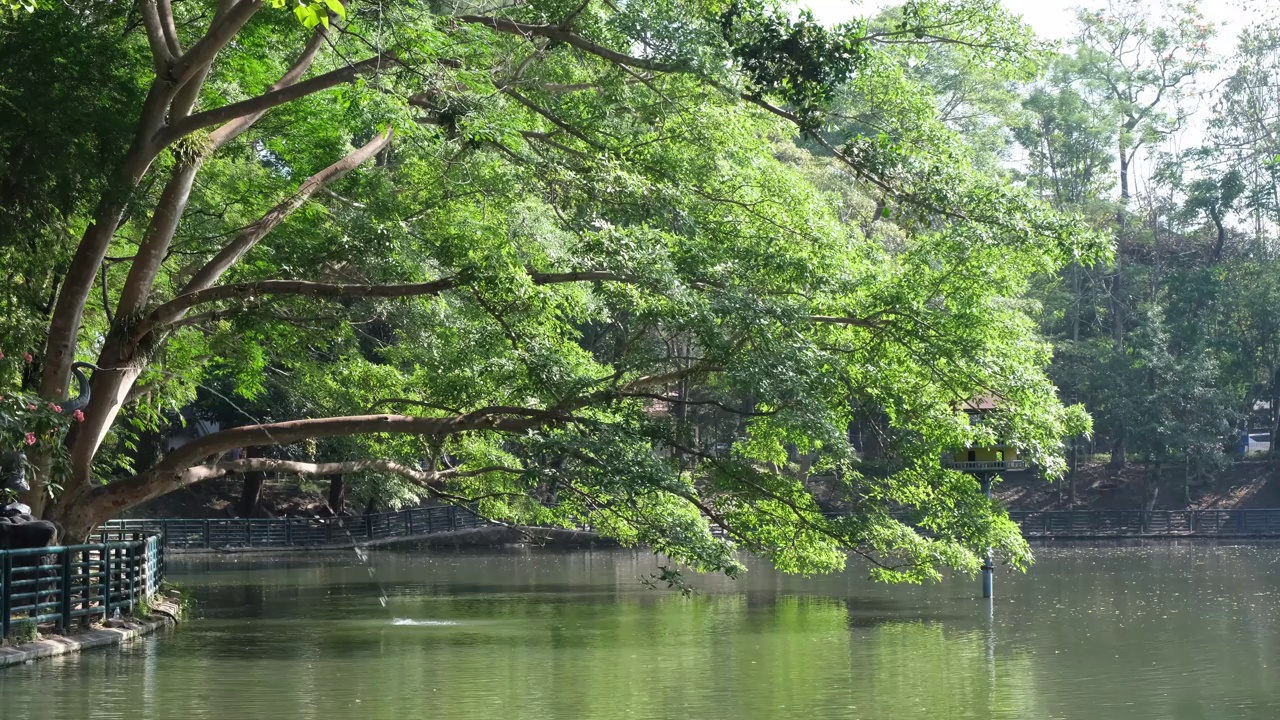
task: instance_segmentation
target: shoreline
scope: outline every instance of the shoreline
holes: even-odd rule
[[[158,631],[176,628],[182,616],[182,610],[177,604],[164,600],[152,604],[153,613],[145,617],[120,620],[121,627],[104,627],[68,635],[49,635],[35,641],[16,646],[0,646],[0,671],[6,668],[48,658],[76,654],[86,650],[119,646],[150,635]]]

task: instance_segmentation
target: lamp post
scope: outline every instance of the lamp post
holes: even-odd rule
[[[987,546],[983,551],[982,580],[982,598],[987,599],[993,599],[993,555],[991,547]],[[987,499],[991,500],[991,486],[992,476],[990,472],[979,473],[980,489]]]

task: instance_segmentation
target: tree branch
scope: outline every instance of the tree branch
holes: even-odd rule
[[[465,415],[439,418],[387,415],[354,416],[298,420],[233,428],[206,435],[178,448],[147,472],[91,490],[82,500],[88,506],[113,511],[136,504],[213,475],[205,473],[228,471],[218,463],[198,467],[200,461],[236,448],[292,444],[306,439],[383,433],[441,437],[471,431],[522,433],[556,423],[572,422],[578,418],[566,413],[535,409],[513,408],[519,415],[476,412]],[[325,474],[334,474],[341,470],[326,467]]]
[[[536,25],[523,23],[504,18],[482,16],[465,15],[455,17],[459,21],[488,27],[499,32],[526,37],[542,37],[561,42],[577,48],[619,65],[637,67],[658,72],[687,72],[689,69],[680,65],[631,56],[605,47],[572,32],[559,25]]]
[[[259,116],[266,111],[277,106],[353,80],[362,74],[380,71],[383,66],[395,63],[395,57],[390,53],[383,53],[362,61],[322,74],[310,79],[273,90],[253,98],[191,115],[167,126],[157,132],[156,143],[163,147],[196,130],[250,115]]]
[[[394,128],[388,128],[363,146],[304,181],[293,195],[278,204],[247,228],[196,273],[182,290],[182,295],[210,288],[217,280],[264,236],[300,207],[316,192],[331,182],[340,178],[370,159],[384,148],[394,136]]]
[[[606,148],[552,113],[533,102],[512,88],[504,88],[502,92],[516,100],[520,104],[551,122],[565,132],[582,141],[590,146],[602,151],[606,151]]]
[[[161,13],[157,5],[157,0],[143,0],[139,4],[139,10],[152,55],[154,71],[157,77],[164,76],[175,57],[167,40]]]
[[[194,45],[171,65],[168,75],[175,87],[180,87],[195,76],[202,68],[210,65],[217,54],[239,31],[243,26],[262,6],[262,0],[239,0],[222,18],[216,19],[206,34]]]
[[[656,393],[638,392],[621,392],[620,396],[652,399],[673,404],[690,405],[709,405],[733,414],[748,416],[768,416],[776,414],[777,410],[762,412],[742,410],[728,406],[716,400],[696,400],[682,399],[678,397]]]
[[[181,56],[183,52],[178,37],[170,0],[158,0],[157,5],[158,13],[166,44],[170,53],[175,57]]]
[[[457,277],[450,277],[427,282],[399,284],[339,284],[321,283],[299,280],[268,280],[211,287],[185,293],[159,306],[140,323],[135,330],[134,338],[139,339],[151,332],[180,320],[187,310],[198,305],[229,300],[242,301],[264,295],[286,295],[333,298],[388,298],[432,296],[457,288],[463,284]],[[634,282],[629,276],[605,271],[584,271],[560,273],[529,273],[533,284],[542,285],[601,281]]]

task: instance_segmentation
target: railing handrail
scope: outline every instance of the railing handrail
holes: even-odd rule
[[[133,539],[60,546],[0,550],[0,638],[7,637],[14,625],[38,625],[55,622],[59,630],[65,632],[73,620],[101,616],[105,621],[115,609],[125,608],[130,611],[158,590],[165,574],[165,546],[162,529],[160,533],[132,531]],[[52,555],[53,561],[44,560]]]
[[[119,549],[123,548],[134,549],[146,544],[145,539],[135,541],[115,541],[106,543],[73,545],[69,546],[50,546],[4,550],[0,548],[0,555],[7,555],[11,557],[58,554],[66,551],[77,552],[99,550],[104,548],[109,549]]]

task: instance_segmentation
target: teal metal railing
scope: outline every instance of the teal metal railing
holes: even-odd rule
[[[95,617],[110,618],[117,608],[129,612],[158,591],[165,574],[165,544],[161,533],[130,532],[114,533],[116,540],[83,545],[59,546],[0,551],[0,637],[8,637],[15,627],[54,623],[60,631],[65,631],[74,619]]]

